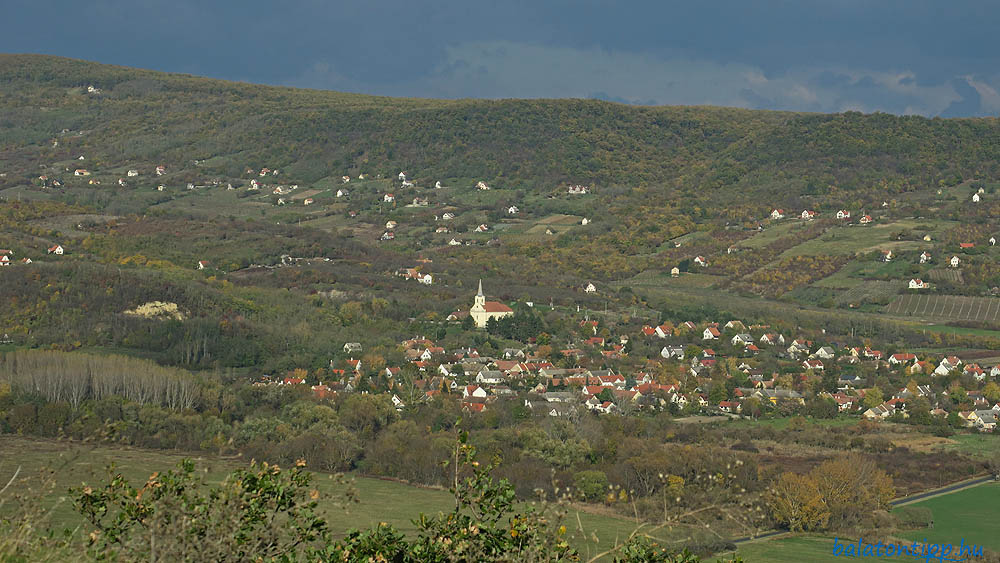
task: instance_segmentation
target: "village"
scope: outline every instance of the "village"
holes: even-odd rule
[[[264,376],[257,385],[306,386],[321,400],[351,393],[387,394],[398,411],[421,402],[450,399],[461,401],[461,409],[474,414],[488,412],[497,401],[514,401],[537,416],[572,417],[588,412],[600,415],[635,415],[665,411],[681,417],[755,418],[805,413],[879,420],[904,421],[913,415],[924,418],[922,423],[993,432],[1000,416],[1000,365],[985,366],[953,356],[936,357],[905,352],[893,353],[831,341],[817,341],[772,331],[770,326],[738,321],[698,323],[683,321],[642,326],[637,332],[613,335],[597,320],[582,319],[562,350],[533,338],[522,346],[504,348],[494,355],[482,354],[472,345],[448,350],[422,335],[398,343],[403,363],[374,370],[360,359],[365,350],[363,342],[344,343],[344,358],[331,360],[329,368],[313,375],[300,371],[284,376]],[[453,312],[448,322],[456,324],[467,318],[478,331],[514,312],[502,303],[486,300],[481,283],[470,310]]]

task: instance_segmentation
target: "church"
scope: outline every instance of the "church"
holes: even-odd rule
[[[513,310],[509,307],[498,301],[487,301],[483,292],[482,282],[480,278],[478,292],[475,298],[475,302],[469,312],[475,323],[476,327],[484,329],[489,319],[493,318],[498,319],[513,315]]]

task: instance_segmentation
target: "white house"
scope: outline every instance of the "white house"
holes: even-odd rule
[[[811,220],[815,218],[816,214],[816,212],[811,210],[803,210],[800,216],[802,220]]]
[[[872,222],[872,217],[869,215],[865,215],[860,218],[859,223],[862,224],[868,224]]]
[[[307,206],[312,204],[314,203],[314,199],[312,198],[306,198],[303,202],[303,204]]]
[[[383,201],[388,203],[389,202],[393,202],[395,201],[394,194],[390,193],[386,193],[383,198]]]
[[[919,262],[920,264],[924,264],[930,261],[931,260],[931,256],[928,252],[924,251],[926,252],[922,252],[919,258]]]
[[[679,277],[680,271],[678,267],[673,267],[670,271],[670,275],[675,278]]]
[[[953,268],[957,268],[960,264],[960,259],[956,256],[952,256],[949,261],[949,265]]]
[[[721,334],[717,328],[713,327],[707,327],[703,332],[703,340],[715,340],[719,338]]]
[[[837,219],[850,219],[851,217],[851,212],[847,210],[839,210],[836,215]]]
[[[909,281],[908,288],[911,289],[924,289],[927,285],[920,279],[912,279]]]
[[[778,220],[776,219],[781,219],[785,217],[784,212],[782,209],[775,209],[771,211],[770,217],[773,219]]]
[[[407,178],[407,177],[406,173],[401,171],[398,175],[398,179],[401,181],[405,181]]]
[[[440,189],[443,187],[440,181],[436,181],[434,187],[436,189]]]
[[[591,222],[590,221],[588,218],[584,217],[581,221],[581,225],[587,225]]]
[[[448,243],[449,246],[457,246],[462,245],[462,243],[453,237]]]
[[[62,246],[57,244],[49,248],[48,249],[48,253],[51,254],[62,255],[64,254],[64,250]]]
[[[490,190],[490,188],[484,181],[480,181],[476,183],[476,188],[480,190]]]
[[[705,257],[702,256],[698,256],[694,258],[693,262],[698,265],[704,267],[708,266],[707,265],[707,261]]]
[[[511,206],[507,209],[507,213],[513,215],[514,215],[520,212],[517,206]]]
[[[345,189],[339,189],[336,193],[336,197],[340,198],[341,197],[345,197],[349,195],[349,191]]]
[[[972,202],[975,203],[979,203],[981,198],[980,199],[980,195],[977,193],[972,196]]]
[[[597,291],[596,287],[593,283],[589,283],[585,286],[584,287],[584,291],[587,293],[594,293]]]
[[[136,177],[139,175],[139,171],[134,169],[131,169],[127,171],[127,176],[130,177]]]

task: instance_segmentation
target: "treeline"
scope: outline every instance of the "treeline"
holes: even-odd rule
[[[100,400],[116,396],[140,405],[157,405],[176,410],[188,409],[192,407],[198,394],[198,382],[191,373],[174,368],[161,367],[150,361],[120,356],[98,356],[80,353],[70,354],[55,351],[19,350],[0,356],[0,381],[19,391],[38,394],[48,402],[66,402],[74,409],[79,408],[82,402],[89,399]]]

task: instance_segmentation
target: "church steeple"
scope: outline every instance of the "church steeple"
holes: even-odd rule
[[[485,297],[482,286],[482,279],[479,280],[478,292],[475,298],[475,303],[474,307],[485,308]]]

